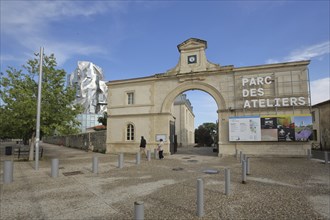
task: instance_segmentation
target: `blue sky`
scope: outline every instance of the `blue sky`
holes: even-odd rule
[[[179,53],[176,46],[191,37],[202,39],[208,41],[208,48],[206,54],[209,61],[220,65],[249,66],[281,62],[310,59],[311,63],[309,67],[312,93],[312,105],[329,99],[329,52],[330,48],[329,21],[329,1],[292,1],[173,1],[73,1],[11,1],[1,0],[1,43],[1,72],[5,72],[8,66],[19,68],[43,46],[46,54],[54,53],[59,67],[65,69],[67,73],[71,73],[77,66],[77,61],[86,60],[94,63],[103,69],[106,81],[147,76],[167,71],[177,64],[179,57]],[[215,101],[205,93],[193,91],[187,94],[193,104],[196,117],[196,125],[209,121],[214,122],[217,118]]]

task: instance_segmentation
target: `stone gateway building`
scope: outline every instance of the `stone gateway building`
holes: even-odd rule
[[[209,62],[206,57],[207,42],[196,38],[190,38],[177,46],[180,54],[179,62],[175,67],[164,73],[146,77],[124,80],[111,81],[107,83],[108,89],[108,109],[107,152],[139,152],[140,137],[144,136],[147,141],[147,148],[153,150],[161,138],[165,140],[164,152],[168,154],[175,154],[175,120],[173,108],[173,104],[177,96],[189,90],[201,90],[212,96],[217,104],[217,109],[219,132],[218,143],[219,147],[218,152],[219,156],[235,154],[236,150],[252,155],[281,155],[300,156],[305,155],[310,147],[309,141],[312,137],[312,121],[310,113],[310,102],[308,69],[309,61],[303,61],[262,65],[245,67],[223,66]]]

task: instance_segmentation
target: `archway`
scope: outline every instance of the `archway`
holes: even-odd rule
[[[218,90],[209,84],[204,83],[199,81],[194,81],[192,82],[185,82],[178,86],[168,94],[164,100],[164,101],[161,108],[161,113],[169,113],[171,108],[171,106],[175,98],[180,94],[186,91],[191,90],[200,90],[205,92],[211,95],[214,99],[217,105],[218,109],[218,110],[225,109],[226,109],[226,105],[225,101],[223,97]]]
[[[218,116],[217,111],[218,109],[214,98],[204,91],[198,90],[188,90],[176,97],[172,106],[172,113],[175,124],[176,150],[175,154],[185,155],[189,156],[192,155],[217,156],[218,142]]]
[[[219,91],[217,90],[212,86],[203,82],[185,82],[180,85],[170,92],[169,92],[164,101],[162,105],[161,112],[162,113],[167,113],[171,114],[171,111],[172,105],[176,97],[185,92],[191,90],[197,90],[202,91],[210,95],[214,100],[217,106],[217,121],[220,121],[220,109],[226,108],[226,106],[223,98]],[[169,137],[170,143],[170,150],[172,154],[177,152],[177,138],[172,136],[176,136],[175,131],[173,128],[174,124],[170,122],[170,139]],[[216,151],[218,152],[219,143],[221,142],[221,137],[220,133],[221,129],[221,123],[217,123],[217,136]],[[206,153],[202,153],[200,154],[204,154]]]

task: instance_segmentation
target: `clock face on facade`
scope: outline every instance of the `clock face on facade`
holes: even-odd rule
[[[191,55],[189,56],[188,57],[188,64],[192,64],[197,62],[197,56],[195,55]]]

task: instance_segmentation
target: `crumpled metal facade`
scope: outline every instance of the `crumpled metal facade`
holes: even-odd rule
[[[69,86],[72,86],[76,88],[76,98],[73,104],[79,104],[83,106],[84,112],[82,113],[89,114],[101,114],[107,111],[107,94],[108,90],[105,81],[103,81],[104,76],[103,75],[103,71],[100,67],[96,65],[91,62],[85,61],[78,61],[78,66],[75,71],[70,74],[68,80]]]

